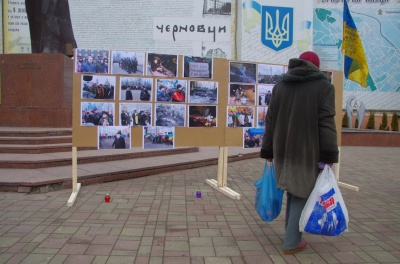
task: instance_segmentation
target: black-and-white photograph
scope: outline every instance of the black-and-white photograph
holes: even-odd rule
[[[243,128],[243,147],[246,148],[261,148],[262,144],[262,137],[264,133],[264,129],[262,128],[258,128],[252,127],[250,128]]]
[[[269,106],[270,100],[271,100],[273,85],[258,85],[257,89],[258,97],[258,105],[261,106]]]
[[[213,72],[212,65],[212,58],[208,57],[207,57],[206,57],[184,56],[184,77],[195,78],[207,78],[211,79],[212,77],[212,70]]]
[[[256,83],[257,71],[257,65],[252,63],[234,62],[230,62],[230,70],[229,68],[230,74],[230,82],[245,83]]]
[[[151,101],[152,97],[152,93],[153,79],[149,78],[126,77],[120,77],[120,100],[137,101],[143,101],[141,102]]]
[[[75,72],[85,72],[105,74],[109,74],[109,63],[110,51],[106,50],[79,49],[75,50]]]
[[[190,81],[189,83],[190,89],[188,101],[190,103],[195,103],[214,104],[218,104],[218,82],[204,81]]]
[[[105,127],[102,126],[98,127],[98,149],[130,149],[131,147],[131,132],[130,127],[114,126],[107,126]]]
[[[226,123],[228,127],[253,127],[254,125],[254,107],[238,106],[228,106],[227,109],[227,118]]]
[[[93,102],[81,102],[81,126],[114,126],[114,121],[115,103]]]
[[[261,106],[257,107],[257,127],[265,127],[265,120],[268,109],[268,107],[266,106]]]
[[[115,94],[115,89],[116,77],[108,75],[82,75],[81,84],[81,99],[107,99],[114,100]]]
[[[147,56],[147,66],[146,75],[164,77],[177,77],[177,66],[178,56],[176,55],[168,55],[162,54],[148,53]]]
[[[145,56],[145,52],[127,51],[111,51],[112,60],[111,67],[111,73],[114,74],[144,75]]]
[[[120,125],[123,126],[148,126],[152,124],[151,122],[152,112],[152,104],[150,103],[120,103],[119,107],[120,115]]]
[[[186,80],[166,79],[157,79],[156,82],[157,91],[156,92],[156,101],[159,102],[177,102],[182,103],[186,102],[186,98],[187,82]]]
[[[231,1],[229,0],[203,0],[203,14],[204,16],[217,15],[231,15]]]
[[[158,126],[174,126],[172,127],[181,126],[185,126],[186,116],[186,105],[184,104],[156,104],[155,107],[155,125]]]
[[[173,149],[174,147],[174,143],[175,127],[153,126],[147,126],[143,127],[143,149]]]
[[[283,75],[286,71],[286,66],[269,64],[258,64],[258,83],[267,84],[275,84],[279,82],[282,78],[282,73]]]
[[[202,106],[198,105],[190,105],[188,110],[189,114],[189,123],[188,127],[217,127],[217,106],[212,106],[206,105]]]
[[[228,104],[231,105],[235,105],[242,106],[246,105],[251,106],[255,105],[256,94],[255,93],[255,85],[233,84],[231,83],[229,87],[229,93]]]

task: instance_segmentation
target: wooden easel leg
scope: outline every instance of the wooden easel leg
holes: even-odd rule
[[[72,147],[72,190],[73,188],[72,193],[67,203],[67,207],[68,205],[69,207],[73,205],[76,199],[78,194],[81,187],[81,183],[77,183],[77,147]]]
[[[236,200],[240,200],[241,199],[241,195],[227,187],[226,188],[227,182],[227,171],[228,165],[227,167],[228,157],[228,147],[219,147],[218,169],[218,173],[217,178],[218,180],[211,179],[207,179],[206,182],[208,184],[215,189],[221,192],[231,198]]]

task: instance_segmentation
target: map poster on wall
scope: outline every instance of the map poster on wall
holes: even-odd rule
[[[3,32],[4,54],[23,53],[31,53],[31,43],[30,38],[29,25],[27,16],[25,8],[25,1],[23,0],[16,1],[2,0],[3,8]]]

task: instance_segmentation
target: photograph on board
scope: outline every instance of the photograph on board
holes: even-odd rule
[[[191,103],[216,104],[218,104],[218,82],[204,81],[189,81],[189,93],[188,102]]]
[[[185,126],[186,114],[186,105],[184,104],[155,104],[155,125],[158,126]]]
[[[174,147],[174,143],[175,127],[155,126],[147,126],[143,127],[143,144],[142,142],[143,149],[173,149]]]
[[[264,129],[263,128],[259,128],[251,127],[249,128],[243,128],[243,147],[246,148],[261,148],[262,144],[262,137],[264,133]]]
[[[227,118],[226,123],[228,127],[253,127],[254,125],[254,107],[238,106],[227,106]]]
[[[154,76],[167,77],[177,77],[177,66],[178,56],[176,55],[157,54],[153,53],[148,53],[147,56],[147,64],[146,75]]]
[[[99,125],[98,130],[98,149],[130,149],[131,147],[131,132],[130,127],[118,126],[108,126],[104,127]]]
[[[87,72],[105,74],[109,74],[109,63],[110,51],[106,50],[81,49],[75,49],[75,62],[76,60],[75,68],[75,72]]]
[[[81,102],[81,126],[114,126],[114,121],[115,103],[93,102]]]
[[[156,92],[156,102],[173,102],[182,103],[186,102],[186,94],[187,82],[186,80],[168,79],[157,79],[156,82],[157,91]]]
[[[255,104],[255,85],[245,84],[235,84],[231,83],[230,85],[229,83],[229,93],[228,104],[231,105],[245,106],[244,105],[250,106],[254,106]]]
[[[119,121],[121,126],[146,126],[151,125],[151,121],[152,105],[151,103],[120,103],[119,105],[120,117]]]
[[[151,101],[152,97],[152,92],[153,78],[127,77],[120,77],[120,100],[135,101],[143,101],[141,102]]]
[[[81,81],[81,99],[105,99],[114,100],[115,94],[115,89],[116,77],[108,75],[87,75],[83,74]]]
[[[258,64],[258,83],[267,84],[273,84],[273,85],[277,83],[282,79],[282,75],[286,72],[286,66],[270,64]]]
[[[145,61],[145,52],[129,51],[111,51],[111,74],[138,75],[145,75],[144,69]]]
[[[188,109],[189,115],[189,122],[188,127],[217,127],[217,106],[211,106],[207,105],[203,106],[197,105],[189,105]]]
[[[270,100],[271,100],[273,85],[259,85],[257,86],[258,100],[258,104],[256,105],[263,106],[269,106]]]
[[[257,127],[265,127],[265,120],[268,109],[268,107],[266,106],[261,106],[257,107]]]
[[[246,83],[256,83],[257,67],[257,65],[252,63],[234,62],[230,62],[229,73],[230,71],[230,77],[229,81],[231,82]]]
[[[206,57],[184,56],[184,69],[183,73],[184,77],[195,78],[207,78],[211,79],[212,77],[212,65],[213,59],[208,57],[207,57]]]

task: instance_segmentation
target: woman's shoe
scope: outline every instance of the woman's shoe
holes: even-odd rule
[[[293,249],[284,249],[283,252],[285,255],[290,255],[301,251],[305,249],[307,245],[308,244],[306,240],[302,239],[298,247]]]

